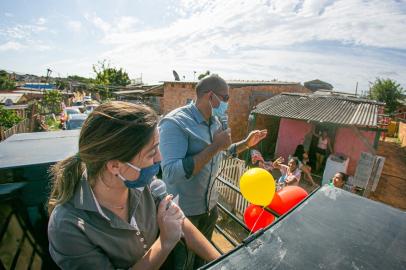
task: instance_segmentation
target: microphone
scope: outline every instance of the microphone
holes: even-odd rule
[[[158,199],[160,203],[167,195],[168,195],[165,182],[157,178],[151,182],[150,187],[151,192],[152,196]],[[181,236],[182,238],[181,239],[182,243],[186,246],[186,243],[183,238],[184,238],[184,234],[182,230]],[[166,207],[166,210],[169,210],[168,209],[174,202],[171,200]]]
[[[151,193],[153,197],[158,199],[159,203],[160,202],[168,195],[165,182],[157,178],[151,182],[150,187]],[[171,200],[166,207],[166,211],[174,202]]]
[[[221,122],[222,128],[223,130],[227,130],[228,128],[228,116],[226,115],[222,115],[224,116],[219,117],[219,121]]]
[[[152,195],[160,201],[164,199],[168,194],[166,190],[166,184],[161,180],[156,178],[156,179],[153,180],[150,185],[150,188]]]

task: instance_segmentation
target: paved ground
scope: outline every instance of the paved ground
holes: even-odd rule
[[[386,138],[386,142],[380,142],[378,149],[377,154],[386,158],[382,174],[379,183],[375,192],[369,196],[370,198],[401,209],[406,210],[406,149],[401,147],[394,138]]]

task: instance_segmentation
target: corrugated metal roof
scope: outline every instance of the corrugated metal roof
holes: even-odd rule
[[[0,103],[4,103],[7,102],[5,101],[9,99],[14,103],[18,103],[21,98],[22,98],[23,94],[9,93],[1,93],[0,96]]]
[[[324,95],[283,93],[275,96],[257,105],[253,112],[254,113],[280,117],[309,121],[313,121],[330,123],[342,125],[353,125],[363,127],[378,127],[378,115],[379,107],[384,105],[384,103],[368,100],[337,95]]]
[[[112,93],[116,95],[129,94],[141,94],[145,92],[145,90],[125,90],[123,91],[116,91]]]

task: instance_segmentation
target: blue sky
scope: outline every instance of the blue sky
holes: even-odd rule
[[[3,0],[0,4],[0,68],[17,72],[45,75],[48,67],[53,70],[53,76],[79,75],[93,77],[92,65],[105,58],[114,66],[124,68],[133,79],[142,73],[144,82],[153,82],[172,79],[173,68],[188,80],[193,80],[195,70],[198,74],[208,70],[218,73],[226,79],[265,80],[273,79],[302,82],[317,78],[332,83],[337,91],[353,92],[358,81],[360,90],[366,90],[370,82],[379,77],[396,79],[406,90],[406,0],[248,0],[244,1],[172,0],[148,1],[128,0],[102,1],[98,0],[44,1]]]

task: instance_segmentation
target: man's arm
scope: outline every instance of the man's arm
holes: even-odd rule
[[[226,149],[231,143],[231,137],[229,131],[230,130],[224,130],[219,132],[213,136],[213,143],[209,145],[203,150],[197,154],[193,156],[194,166],[193,171],[193,175],[194,175],[198,174],[201,170],[218,152]]]
[[[171,183],[189,179],[193,175],[198,174],[201,170],[218,152],[227,148],[231,142],[231,138],[228,131],[221,131],[213,136],[213,142],[200,152],[192,156],[187,156],[188,144],[188,138],[182,129],[173,122],[169,120],[162,121],[159,127],[160,139],[160,149],[162,156],[162,161],[163,179],[168,182]]]
[[[235,150],[234,151],[238,154],[244,151],[249,149],[249,147],[247,143],[247,140],[245,139],[243,140],[242,140],[232,145],[230,148],[235,147]]]
[[[160,142],[159,147],[162,157],[161,163],[163,174],[163,180],[169,184],[173,184],[177,182],[186,181],[190,177],[191,173],[187,171],[190,162],[190,158],[186,156],[188,148],[188,138],[184,132],[177,124],[172,121],[168,120],[162,120],[159,126]]]
[[[233,152],[233,151],[232,147],[236,147],[234,151],[238,154],[256,145],[257,144],[267,136],[267,130],[265,129],[263,130],[255,130],[251,132],[250,133],[245,139],[232,145],[229,149],[229,152]]]

